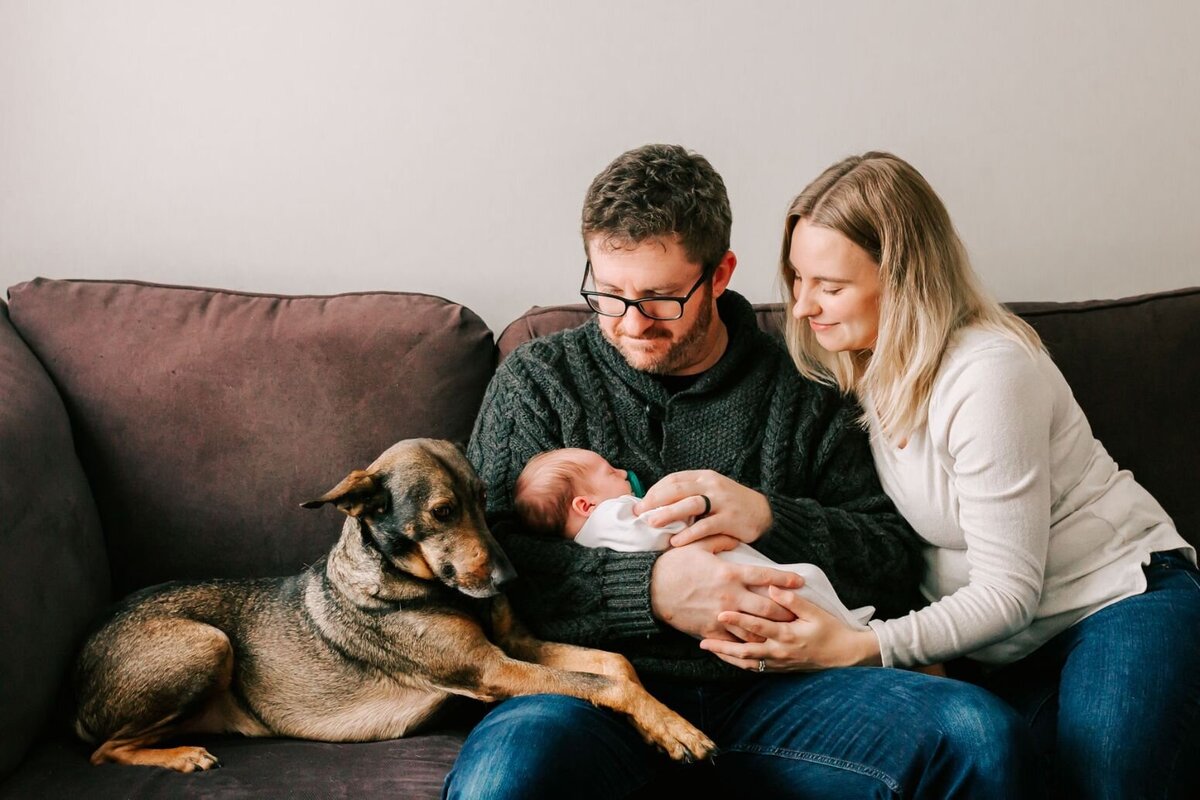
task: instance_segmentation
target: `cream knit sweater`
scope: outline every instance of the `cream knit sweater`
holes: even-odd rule
[[[1072,624],[1108,605],[1145,591],[1143,567],[1152,552],[1185,547],[1195,561],[1195,552],[1176,531],[1168,515],[1128,471],[1121,470],[1097,440],[1063,376],[1044,352],[1033,358],[1021,346],[999,334],[970,327],[957,335],[943,360],[930,399],[927,424],[900,449],[881,437],[877,419],[871,418],[872,448],[882,486],[927,545],[927,571],[921,590],[933,604],[900,618],[869,623],[879,638],[885,667],[931,663],[966,654],[985,663],[1007,663],[1020,659]]]

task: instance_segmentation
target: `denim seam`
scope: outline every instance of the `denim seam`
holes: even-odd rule
[[[1197,577],[1196,573],[1191,570],[1182,570],[1178,570],[1184,573],[1191,581],[1196,588],[1200,590],[1200,578]]]
[[[1184,734],[1180,740],[1181,742],[1166,775],[1175,776],[1181,774],[1177,771],[1182,754],[1187,750],[1186,743],[1194,735],[1200,715],[1196,713],[1200,706],[1191,703],[1192,712],[1186,722],[1181,728]],[[1164,798],[1170,797],[1171,783],[1169,779],[1165,785]]]
[[[1047,705],[1053,699],[1059,694],[1059,684],[1055,684],[1054,688],[1050,688],[1038,702],[1026,720],[1026,724],[1032,727]]]
[[[1200,589],[1200,574],[1186,558],[1180,558],[1184,563],[1180,566],[1176,566],[1171,557],[1153,552],[1151,564],[1146,568],[1148,585],[1150,577],[1150,570],[1161,570],[1164,574],[1181,573],[1187,576],[1195,588]]]
[[[899,782],[882,770],[861,764],[814,753],[757,745],[734,745],[722,749],[723,753],[738,752],[782,757],[815,763],[857,773],[880,781],[892,792],[897,794],[901,791]]]

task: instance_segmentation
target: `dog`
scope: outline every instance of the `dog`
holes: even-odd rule
[[[454,694],[487,702],[536,693],[566,694],[627,715],[644,739],[680,762],[702,760],[716,752],[712,740],[650,695],[641,685],[628,659],[613,653],[537,640],[519,623],[498,586],[514,573],[484,521],[484,486],[458,446],[441,440],[411,439],[396,443],[365,470],[356,470],[305,508],[332,504],[346,514],[340,538],[326,556],[298,575],[280,578],[169,583],[137,591],[116,606],[84,644],[75,668],[77,734],[96,746],[90,762],[150,765],[188,772],[219,766],[217,758],[197,746],[153,747],[164,740],[202,733],[232,733],[344,742],[396,739],[417,731]]]

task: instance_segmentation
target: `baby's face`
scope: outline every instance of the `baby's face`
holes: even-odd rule
[[[582,451],[578,460],[584,471],[583,485],[579,489],[597,503],[632,493],[632,487],[627,478],[627,472],[613,467],[601,456],[591,451]]]

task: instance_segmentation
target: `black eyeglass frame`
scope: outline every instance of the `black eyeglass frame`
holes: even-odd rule
[[[599,315],[613,318],[625,316],[631,306],[636,307],[639,313],[648,319],[659,321],[674,321],[682,318],[686,304],[696,292],[715,273],[715,267],[704,267],[700,277],[684,296],[651,296],[630,300],[618,295],[585,289],[586,283],[591,270],[590,260],[588,258],[579,292],[591,310]],[[678,313],[674,316],[668,317],[656,316],[646,313],[641,304],[649,302],[674,302],[678,304]],[[593,297],[609,298],[624,303],[624,308],[620,314],[612,314],[601,311],[592,300]]]

